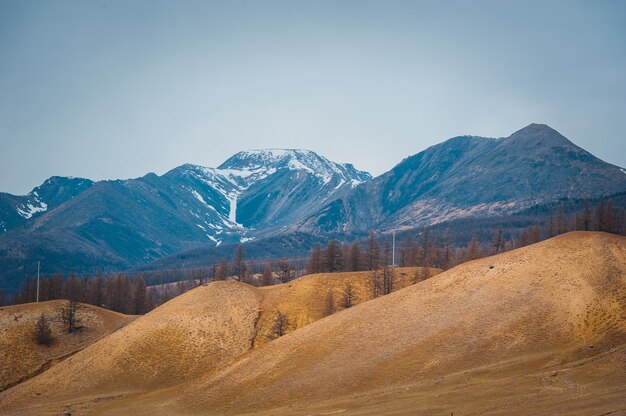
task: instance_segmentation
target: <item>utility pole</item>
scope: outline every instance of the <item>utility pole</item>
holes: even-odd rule
[[[395,231],[393,231],[392,236],[392,268],[395,268]]]
[[[39,302],[40,276],[40,260],[38,260],[37,277],[37,289],[36,300],[37,304]]]

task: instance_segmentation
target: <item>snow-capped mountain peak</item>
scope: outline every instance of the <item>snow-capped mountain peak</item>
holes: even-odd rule
[[[218,169],[236,170],[242,172],[265,172],[272,171],[272,173],[281,169],[286,169],[306,172],[320,179],[323,184],[328,184],[334,177],[344,182],[364,182],[372,177],[367,173],[359,171],[349,164],[338,164],[312,151],[303,149],[255,149],[239,152],[225,161]]]
[[[172,184],[190,199],[185,205],[193,218],[201,221],[196,227],[206,232],[207,237],[218,244],[229,233],[239,235],[241,239],[248,239],[251,232],[260,227],[272,229],[291,224],[295,218],[303,218],[330,198],[371,178],[368,173],[356,170],[351,164],[338,164],[309,150],[295,149],[257,149],[239,152],[216,168],[187,164],[177,167],[163,176],[173,180]]]

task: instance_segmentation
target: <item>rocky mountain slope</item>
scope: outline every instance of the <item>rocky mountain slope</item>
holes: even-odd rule
[[[244,241],[277,232],[289,225],[303,220],[330,199],[342,194],[371,177],[367,173],[358,171],[351,165],[337,164],[310,151],[298,150],[271,149],[241,152],[231,157],[217,169],[185,164],[159,176],[151,174],[136,179],[92,182],[84,180],[53,178],[23,198],[4,194],[3,221],[15,226],[0,236],[0,288],[14,288],[26,273],[33,273],[37,257],[44,259],[48,272],[73,270],[84,271],[123,269],[143,264],[173,253],[199,247]],[[51,183],[66,183],[65,189],[59,185],[52,190]]]
[[[534,205],[547,203],[564,198],[581,198],[615,194],[626,190],[626,170],[602,161],[574,144],[555,130],[545,125],[531,124],[508,137],[498,139],[470,136],[455,137],[425,150],[404,160],[388,172],[356,188],[349,194],[331,201],[317,213],[295,228],[301,231],[354,232],[375,228],[385,230],[406,228],[437,223],[452,219],[476,216],[489,216],[520,211]]]
[[[93,185],[92,181],[82,178],[74,178],[54,176],[48,179],[41,185],[32,190],[29,194],[20,196],[6,193],[0,193],[0,234],[4,233],[68,201]]]
[[[333,287],[322,275],[305,277],[281,286],[258,289],[236,282],[215,282],[182,295],[31,380],[0,393],[0,411],[12,414],[56,414],[69,402],[76,412],[91,414],[189,414],[228,415],[395,414],[399,415],[430,414],[553,415],[619,414],[624,408],[626,379],[623,358],[626,351],[626,238],[602,233],[576,232],[492,257],[466,263],[387,296],[370,300],[303,326],[296,325],[286,336],[254,347],[265,315],[275,308],[283,308],[295,317],[301,309],[313,316],[323,309],[324,296],[306,296],[308,286]],[[310,302],[301,304],[298,292]],[[268,294],[283,290],[278,298]]]
[[[0,195],[0,289],[13,292],[25,275],[36,272],[36,257],[44,260],[46,272],[85,272],[119,270],[138,267],[165,257],[204,250],[206,259],[221,255],[215,246],[287,236],[315,235],[318,240],[333,235],[362,236],[370,230],[385,231],[408,229],[457,219],[508,215],[536,205],[545,205],[564,198],[592,198],[626,192],[626,170],[606,163],[577,146],[548,126],[533,123],[506,138],[495,139],[471,136],[456,137],[407,158],[388,172],[374,179],[349,164],[338,164],[307,150],[273,149],[238,152],[216,168],[182,165],[161,176],[149,174],[137,179],[93,182],[84,179],[52,178],[26,196]]]

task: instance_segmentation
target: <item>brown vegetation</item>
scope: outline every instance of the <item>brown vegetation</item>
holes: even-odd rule
[[[528,247],[467,263],[410,286],[420,269],[395,270],[392,294],[371,300],[371,272],[308,275],[285,284],[258,288],[236,282],[218,282],[191,290],[39,376],[0,394],[0,411],[11,414],[57,414],[65,403],[72,403],[76,412],[91,414],[309,415],[314,414],[432,414],[553,415],[619,414],[625,408],[626,382],[623,359],[626,349],[626,238],[600,233],[571,233]],[[329,288],[337,298],[349,281],[359,295],[359,304],[327,316]],[[274,324],[277,309],[289,319],[289,333],[270,342],[265,335]]]
[[[27,379],[48,368],[60,362],[68,356],[83,349],[127,324],[135,318],[88,305],[84,305],[79,314],[84,330],[77,333],[68,334],[65,326],[58,315],[59,308],[63,305],[63,301],[46,301],[48,302],[32,303],[0,308],[0,391],[14,384]],[[39,342],[46,340],[46,328],[50,330],[49,337],[50,342]]]

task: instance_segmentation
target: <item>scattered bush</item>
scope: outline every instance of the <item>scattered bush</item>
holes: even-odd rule
[[[36,342],[40,345],[48,346],[52,344],[53,340],[52,332],[47,319],[46,315],[42,313],[38,319],[35,326],[35,330],[34,334]]]

